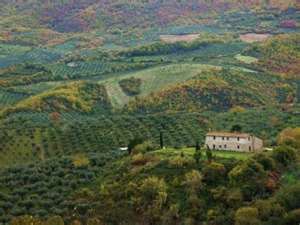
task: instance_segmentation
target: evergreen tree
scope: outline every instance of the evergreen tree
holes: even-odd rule
[[[232,126],[231,131],[232,132],[241,132],[242,130],[242,126],[238,124],[236,124]]]
[[[135,138],[130,141],[128,145],[128,151],[129,155],[131,154],[133,149],[138,145],[143,143],[144,141],[144,139],[139,137],[137,138]]]
[[[163,149],[164,147],[163,133],[161,130],[160,135],[160,148]]]
[[[197,139],[195,149],[196,151],[200,151],[201,149],[199,141]]]
[[[195,149],[194,158],[197,164],[199,164],[200,160],[202,156],[201,150],[200,147],[199,141],[197,141],[196,144]]]
[[[209,147],[206,151],[206,156],[208,161],[211,162],[213,157],[212,152]]]

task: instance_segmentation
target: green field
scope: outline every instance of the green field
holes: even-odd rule
[[[258,59],[250,56],[246,56],[239,54],[235,56],[235,60],[236,59],[246,64],[250,64],[258,62]]]
[[[193,156],[195,152],[195,148],[185,148],[179,149],[169,148],[165,148],[167,149],[158,150],[153,153],[156,154],[163,157],[163,158],[167,158],[171,156],[175,156],[183,154],[186,156],[192,157]],[[230,151],[212,151],[212,152],[215,157],[226,158],[232,158],[240,160],[245,160],[254,155],[252,154],[254,153],[246,153]],[[203,155],[205,158],[205,151],[206,150],[202,149]]]

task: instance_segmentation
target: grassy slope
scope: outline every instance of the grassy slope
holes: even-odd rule
[[[194,157],[193,156],[195,152],[195,148],[188,148],[178,149],[166,148],[168,149],[158,150],[153,152],[154,155],[157,155],[161,157],[159,158],[163,158],[167,159],[170,157],[178,156],[182,154],[182,153],[186,156],[190,157]],[[244,153],[229,151],[212,151],[212,152],[215,157],[222,158],[234,158],[240,160],[244,160],[252,156],[254,154],[250,153]]]
[[[154,92],[158,91],[167,86],[185,81],[199,74],[203,71],[219,68],[217,67],[208,65],[196,64],[171,64],[173,65],[161,66],[144,70],[138,72],[130,73],[120,77],[108,79],[104,81],[98,82],[105,84],[113,105],[116,107],[120,107],[127,103],[133,97],[128,97],[121,89],[118,82],[122,79],[131,77],[140,78],[142,81],[141,92],[140,96],[146,96]]]

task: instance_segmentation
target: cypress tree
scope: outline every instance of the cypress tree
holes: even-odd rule
[[[209,147],[206,151],[207,160],[210,162],[211,162],[213,157],[212,152]]]
[[[200,151],[201,147],[200,149],[200,144],[198,140],[197,139],[195,149],[196,151]]]
[[[200,160],[202,156],[200,145],[199,141],[197,141],[195,147],[195,152],[193,156],[197,164],[199,164]]]
[[[164,147],[163,133],[161,130],[160,135],[160,148],[163,149]]]

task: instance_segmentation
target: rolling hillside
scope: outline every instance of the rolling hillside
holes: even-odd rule
[[[112,0],[0,0],[0,225],[220,225],[284,225],[299,224],[299,159],[300,95],[299,0]],[[256,154],[218,152],[202,149],[206,133],[212,130],[250,133],[262,139],[266,148],[275,150]]]
[[[254,46],[250,48],[249,53],[256,56],[259,55],[260,57],[258,64],[263,67],[274,72],[278,73],[282,75],[290,78],[294,78],[298,79],[300,71],[299,70],[300,57],[299,50],[299,42],[300,34],[294,34],[292,35],[281,35],[271,38],[265,42]]]
[[[114,105],[119,108],[125,105],[125,104],[136,96],[129,96],[124,93],[121,88],[119,82],[123,80],[128,78],[132,78],[141,79],[140,91],[139,96],[146,96],[154,92],[158,91],[167,86],[185,81],[195,76],[203,71],[208,70],[213,70],[219,68],[214,66],[209,65],[195,64],[179,64],[173,65],[161,66],[137,72],[127,74],[123,76],[116,78],[108,79],[102,82],[106,87],[111,100]]]
[[[247,108],[268,105],[276,106],[277,104],[296,101],[296,93],[293,86],[291,86],[283,80],[278,79],[269,75],[255,72],[247,72],[235,69],[227,70],[217,71],[200,73],[184,82],[179,83],[163,89],[149,96],[140,98],[128,104],[128,111],[144,113],[154,113],[166,111],[203,111],[207,110],[216,111],[227,111],[234,107],[239,106]]]
[[[150,2],[119,0],[114,2],[103,0],[75,0],[71,1],[15,1],[15,3],[10,1],[2,1],[1,6],[1,12],[7,16],[14,16],[14,13],[21,13],[21,17],[11,18],[22,23],[26,22],[22,16],[26,14],[32,15],[31,19],[36,19],[36,23],[41,27],[46,26],[51,29],[61,32],[84,31],[82,30],[97,28],[107,28],[113,25],[115,29],[122,29],[122,26],[131,27],[138,25],[139,28],[155,25],[163,26],[171,23],[175,24],[184,21],[192,23],[196,21],[201,21],[198,15],[224,11],[260,8],[260,9],[275,8],[283,10],[289,7],[297,7],[298,2],[294,0],[254,1],[237,1],[233,0],[225,2],[220,0],[212,1],[177,1],[173,0],[169,1],[148,1]],[[34,26],[35,22],[30,25]],[[126,21],[122,19],[126,17]],[[132,15],[129,17],[126,15]]]
[[[9,92],[2,96],[3,102],[8,108],[2,111],[2,115],[6,115],[17,112],[27,111],[36,112],[73,111],[90,113],[95,112],[105,114],[110,111],[111,104],[115,110],[124,108],[130,112],[143,112],[152,113],[164,111],[203,111],[207,110],[220,111],[226,111],[235,106],[241,106],[247,108],[267,105],[271,106],[287,103],[295,103],[297,100],[297,82],[291,83],[274,75],[252,71],[245,71],[241,68],[237,68],[225,69],[219,66],[196,64],[191,63],[189,64],[183,64],[160,66],[106,79],[97,81],[98,85],[85,84],[84,82],[74,82],[70,81],[65,85],[62,83],[49,83],[48,91],[39,91],[39,85],[28,86],[22,93],[22,89],[18,90],[21,98],[23,92],[24,101],[16,96],[15,105],[13,100],[11,100],[11,106],[4,102]],[[120,82],[131,78],[140,79],[139,90],[137,94],[132,96],[127,94],[121,87]],[[27,95],[25,94],[28,89],[37,91]],[[103,107],[98,108],[98,97]],[[47,88],[48,82],[46,83],[41,88]]]
[[[18,103],[14,107],[2,110],[1,112],[1,116],[4,117],[11,113],[23,111],[24,112],[28,111],[35,112],[56,112],[71,111],[73,110],[81,112],[91,112],[95,110],[105,112],[110,110],[111,108],[110,102],[107,95],[105,87],[96,84],[80,82],[75,82],[67,85],[58,87],[34,96],[28,98]]]

